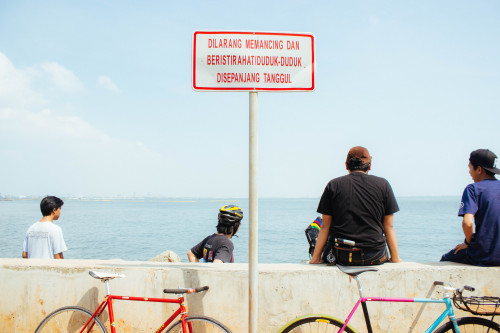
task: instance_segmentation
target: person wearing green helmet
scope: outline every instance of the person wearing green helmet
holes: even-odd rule
[[[217,233],[208,236],[188,251],[187,255],[190,262],[199,262],[201,259],[203,262],[224,263],[230,263],[234,262],[234,258],[233,254],[234,246],[231,240],[231,237],[236,234],[243,218],[243,212],[241,208],[233,205],[224,205],[219,211],[218,218]]]

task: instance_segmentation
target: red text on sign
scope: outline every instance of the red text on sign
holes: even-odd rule
[[[214,39],[209,39],[208,42],[208,48],[240,48],[242,47],[242,43],[241,39],[218,39],[220,40]]]
[[[217,73],[217,82],[220,83],[230,83],[234,82],[245,83],[256,83],[260,82],[260,77],[259,73]]]
[[[283,49],[283,41],[281,40],[263,40],[251,39],[247,39],[245,43],[247,49]]]
[[[296,67],[302,67],[302,57],[289,57],[267,56],[248,56],[226,55],[213,55],[207,55],[206,64],[214,66],[235,66],[239,65],[246,66],[273,66]]]
[[[299,41],[287,41],[287,49],[290,50],[299,50]]]
[[[264,82],[267,83],[292,83],[291,80],[291,76],[290,74],[268,73],[263,73],[264,77]]]

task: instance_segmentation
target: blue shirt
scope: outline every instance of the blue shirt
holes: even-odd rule
[[[458,215],[463,216],[466,214],[474,214],[475,232],[468,248],[467,253],[472,262],[480,266],[500,266],[500,181],[495,179],[488,179],[468,185],[464,191],[461,204]]]

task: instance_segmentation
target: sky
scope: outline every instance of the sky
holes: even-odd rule
[[[344,162],[350,146],[366,146],[373,157],[371,174],[389,179],[396,196],[424,196],[461,195],[464,187],[472,181],[468,173],[468,157],[472,150],[485,147],[500,155],[500,1],[423,0],[419,1],[198,1],[0,1],[0,194],[20,195],[95,196],[137,196],[243,198],[248,196],[249,170],[249,92],[201,92],[192,90],[192,40],[194,31],[249,31],[313,33],[315,40],[315,88],[313,92],[258,92],[258,146],[257,179],[259,197],[319,197],[330,179],[346,174]]]

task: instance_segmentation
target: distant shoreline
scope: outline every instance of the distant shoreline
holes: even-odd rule
[[[122,197],[118,196],[114,197],[98,197],[100,196],[91,197],[93,196],[85,197],[59,196],[64,200],[87,201],[118,201],[122,200],[125,201],[130,200],[134,201],[155,200],[160,200],[166,202],[194,202],[197,200],[209,200],[215,202],[236,202],[239,200],[248,200],[248,197],[235,197],[224,199],[225,198],[209,197],[164,197],[160,196],[156,197],[147,197],[149,196],[141,197],[140,196],[134,197]],[[421,199],[438,198],[456,198],[461,196],[459,195],[414,195],[416,196],[407,195],[405,196],[396,196],[397,199],[416,199],[423,198]],[[0,201],[35,200],[41,200],[45,196],[31,196],[27,197],[5,196],[0,199]],[[259,197],[259,199],[264,199],[268,200],[277,199],[281,200],[285,199],[294,200],[300,200],[319,199],[319,197]]]

